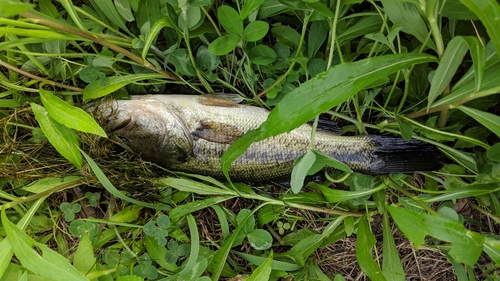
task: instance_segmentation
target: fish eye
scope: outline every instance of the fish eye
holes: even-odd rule
[[[119,138],[125,145],[130,146],[130,142],[127,138],[120,136],[119,137]]]

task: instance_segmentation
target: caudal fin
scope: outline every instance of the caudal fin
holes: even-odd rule
[[[412,139],[407,141],[401,138],[386,137],[380,136],[370,136],[371,140],[374,141],[374,158],[377,164],[370,167],[368,173],[373,174],[411,173],[418,172],[439,170],[443,165],[441,161],[442,155],[438,150],[436,146],[418,140]]]

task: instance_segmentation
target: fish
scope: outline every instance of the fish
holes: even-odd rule
[[[102,103],[94,108],[94,114],[99,117],[104,128],[119,137],[144,160],[153,162],[170,170],[210,176],[219,179],[225,179],[220,162],[223,154],[234,141],[249,131],[258,128],[267,118],[269,110],[259,107],[240,103],[243,99],[235,94],[182,95],[178,94],[132,95],[130,100],[114,100],[110,103]],[[316,130],[313,148],[345,164],[353,171],[372,175],[402,173],[410,173],[439,170],[442,166],[438,149],[433,145],[416,139],[406,140],[395,137],[375,135],[343,136],[327,130]],[[260,182],[289,179],[296,160],[311,148],[311,133],[314,127],[307,123],[291,131],[253,143],[242,155],[231,164],[228,174],[232,181]]]

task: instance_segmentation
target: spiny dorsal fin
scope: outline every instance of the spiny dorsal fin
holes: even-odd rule
[[[237,94],[219,93],[215,93],[213,94],[208,94],[202,95],[202,98],[200,99],[200,103],[205,105],[212,106],[232,107],[237,106],[245,99],[243,98]]]
[[[209,121],[201,121],[199,127],[194,131],[190,134],[196,139],[204,139],[211,142],[221,143],[226,144],[230,144],[240,137],[245,133],[234,126],[228,124]]]

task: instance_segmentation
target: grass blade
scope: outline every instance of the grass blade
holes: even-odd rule
[[[382,273],[380,266],[376,263],[372,256],[371,249],[376,244],[376,240],[369,227],[368,223],[364,217],[359,220],[357,236],[356,247],[356,257],[360,267],[371,280],[378,281],[385,281],[386,279]]]
[[[458,106],[457,108],[477,121],[490,130],[498,136],[500,136],[500,116],[499,116],[486,112],[472,108],[463,106]]]

